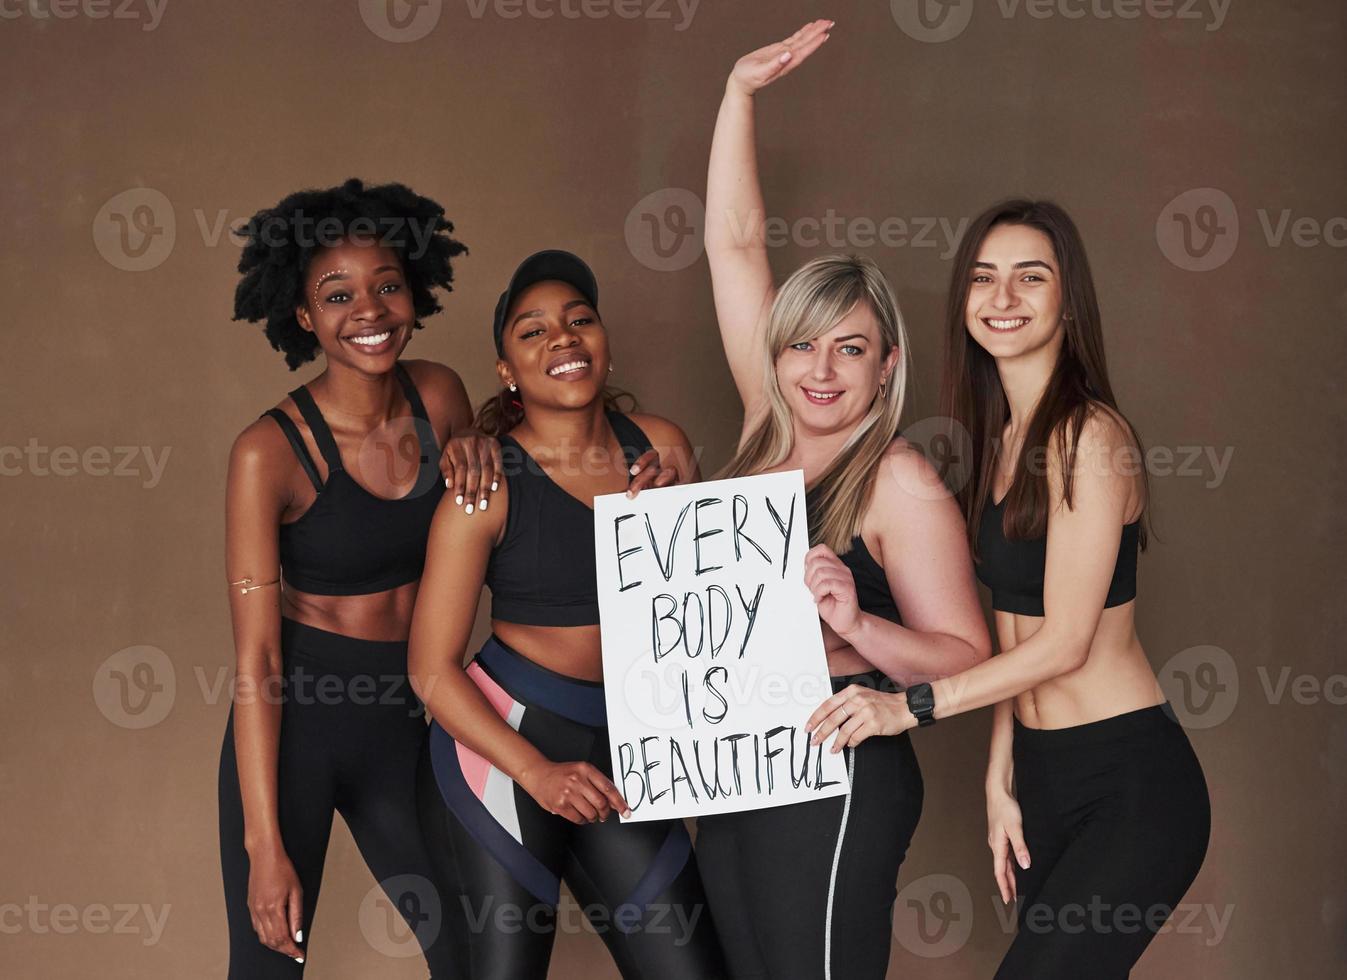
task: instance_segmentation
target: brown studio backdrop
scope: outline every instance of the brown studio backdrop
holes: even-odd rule
[[[228,702],[216,685],[233,664],[221,555],[223,482],[234,434],[314,369],[291,376],[254,328],[229,322],[237,249],[219,230],[299,187],[333,184],[350,175],[403,181],[443,202],[473,253],[458,264],[458,287],[407,352],[457,367],[476,402],[495,389],[487,322],[495,296],[519,257],[542,246],[573,248],[598,270],[619,383],[686,427],[710,471],[726,460],[738,426],[738,403],[717,340],[704,257],[675,272],[648,268],[623,232],[636,202],[666,187],[703,193],[706,156],[723,79],[736,56],[823,14],[839,24],[815,61],[760,98],[760,139],[769,212],[785,217],[963,218],[1008,193],[1054,196],[1082,225],[1100,290],[1113,380],[1123,406],[1151,446],[1234,448],[1227,476],[1153,478],[1158,544],[1141,562],[1138,629],[1157,669],[1182,650],[1210,644],[1230,653],[1239,690],[1226,722],[1190,733],[1210,781],[1215,817],[1208,862],[1186,900],[1228,922],[1221,936],[1203,920],[1157,941],[1140,964],[1142,977],[1337,976],[1344,962],[1343,706],[1276,692],[1282,671],[1327,681],[1342,664],[1341,566],[1343,285],[1341,248],[1271,243],[1256,214],[1344,215],[1343,8],[1338,2],[1232,3],[1219,31],[1188,20],[1003,16],[1004,6],[980,2],[965,32],[941,44],[915,41],[884,3],[704,3],[682,30],[676,5],[667,19],[505,17],[498,7],[447,1],[432,32],[411,44],[382,39],[361,18],[379,4],[171,3],[151,31],[147,20],[17,17],[0,21],[4,102],[4,278],[8,337],[0,446],[147,447],[170,454],[156,486],[141,456],[139,477],[42,475],[25,463],[5,474],[4,649],[0,665],[0,785],[4,814],[0,906],[111,907],[111,919],[60,924],[29,910],[4,914],[0,972],[9,977],[221,977],[226,946],[216,838],[216,763]],[[927,786],[924,816],[903,871],[891,976],[989,977],[1006,945],[985,843],[982,786],[989,713],[981,711],[916,736]],[[373,882],[343,828],[335,831],[309,955],[320,977],[421,977],[420,960],[387,956],[362,934],[359,909]],[[894,281],[912,335],[911,423],[934,414],[949,248],[865,247]],[[1220,188],[1237,204],[1241,239],[1233,258],[1210,273],[1179,269],[1157,247],[1156,216],[1183,190]],[[104,202],[131,188],[153,188],[170,201],[174,246],[151,270],[133,272],[99,254],[92,231]],[[175,684],[162,721],[134,730],[106,717],[108,657],[143,644],[165,652]],[[560,938],[552,976],[616,976],[596,937]],[[772,251],[779,277],[829,246],[794,241]],[[139,915],[119,931],[120,908],[144,905],[168,919],[156,938]],[[950,893],[956,904],[919,907],[922,888]]]

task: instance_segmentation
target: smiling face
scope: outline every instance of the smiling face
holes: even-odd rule
[[[524,289],[515,298],[508,311],[502,338],[504,355],[497,367],[503,384],[517,384],[524,406],[544,406],[574,410],[591,404],[602,394],[610,364],[607,335],[596,311],[573,285],[548,279]]]
[[[321,250],[311,259],[304,285],[304,304],[295,311],[301,327],[314,333],[329,361],[343,362],[370,374],[390,371],[409,340],[415,320],[414,302],[396,251],[367,241],[351,240]]]
[[[875,399],[881,382],[887,383],[899,355],[896,346],[885,355],[879,322],[869,303],[859,302],[821,336],[787,345],[775,361],[775,373],[781,394],[800,427],[814,434],[834,433],[854,426],[866,415]]]
[[[1063,301],[1060,268],[1050,239],[1043,231],[1023,225],[1003,224],[992,227],[982,242],[971,270],[965,317],[967,330],[973,339],[995,358],[1016,357],[1061,343],[1063,335]]]

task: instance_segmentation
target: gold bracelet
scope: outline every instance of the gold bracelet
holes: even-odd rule
[[[239,587],[240,594],[245,594],[272,585],[279,584],[279,578],[266,582],[256,584],[252,584],[254,580],[249,576],[237,581],[228,583],[231,588],[235,587]]]

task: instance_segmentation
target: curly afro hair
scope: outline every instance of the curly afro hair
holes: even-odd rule
[[[452,258],[467,253],[466,245],[451,237],[454,225],[445,219],[443,206],[397,182],[370,187],[354,177],[338,187],[293,193],[272,208],[261,210],[235,231],[245,242],[237,269],[242,277],[235,291],[234,320],[265,321],[265,335],[275,350],[282,351],[291,371],[316,357],[319,347],[316,337],[299,324],[295,311],[303,302],[303,284],[310,260],[321,249],[352,237],[369,237],[398,252],[411,293],[418,329],[422,319],[442,310],[432,289],[452,290]]]

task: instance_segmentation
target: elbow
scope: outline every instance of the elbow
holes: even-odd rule
[[[418,658],[409,654],[408,663],[408,679],[413,692],[422,703],[427,703],[430,693],[434,686],[435,671],[422,658]]]
[[[236,675],[260,682],[267,678],[280,675],[283,669],[283,657],[279,645],[274,643],[262,643],[257,645],[239,649],[237,653]]]
[[[1090,646],[1089,638],[1073,637],[1065,637],[1061,642],[1052,644],[1051,651],[1047,666],[1049,671],[1047,680],[1073,672],[1084,666],[1088,657]]]
[[[965,640],[968,649],[969,667],[976,666],[990,659],[992,655],[992,647],[990,637],[985,630],[971,640]]]

